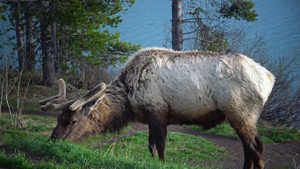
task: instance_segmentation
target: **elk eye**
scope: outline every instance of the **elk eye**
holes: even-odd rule
[[[77,123],[77,120],[73,120],[73,122],[72,120],[70,124],[73,125]]]

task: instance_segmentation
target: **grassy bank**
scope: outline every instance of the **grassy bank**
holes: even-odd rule
[[[55,142],[49,141],[48,138],[56,123],[54,118],[45,117],[33,115],[28,115],[24,118],[27,120],[28,126],[23,129],[13,129],[9,127],[9,116],[7,115],[1,119],[2,130],[0,133],[1,143],[0,166],[10,168],[100,168],[200,168],[208,168],[210,167],[193,166],[188,164],[194,161],[212,161],[226,156],[226,152],[222,149],[213,145],[212,143],[207,141],[203,138],[181,133],[173,132],[168,133],[166,149],[167,161],[166,163],[161,162],[157,159],[152,159],[148,150],[148,132],[140,132],[121,138],[117,138],[117,134],[110,134],[103,136],[97,136],[92,138],[86,142],[80,143],[60,142],[62,141]],[[128,129],[126,129],[120,134],[126,134]],[[217,168],[221,166],[215,166],[212,168]]]

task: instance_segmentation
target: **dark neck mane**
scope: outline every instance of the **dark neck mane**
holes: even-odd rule
[[[131,106],[128,100],[127,95],[128,95],[127,90],[127,85],[121,80],[119,75],[119,77],[115,78],[105,91],[106,99],[106,103],[110,108],[110,112],[106,115],[108,115],[109,122],[105,125],[103,132],[112,132],[119,131],[126,126],[127,126],[130,121],[135,121],[135,117],[133,112],[132,111]]]

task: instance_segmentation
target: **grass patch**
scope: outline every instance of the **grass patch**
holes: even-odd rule
[[[32,129],[34,130],[32,131],[40,131],[39,127],[43,128],[42,131],[51,130],[53,130],[57,124],[57,119],[55,118],[48,117],[44,117],[37,115],[25,115],[24,118],[26,121],[28,125],[29,130]]]
[[[238,136],[233,128],[227,123],[224,123],[208,130],[203,129],[202,127],[193,125],[194,126],[189,126],[189,128],[195,131],[199,131],[202,132],[206,134],[213,134],[226,136],[239,138],[238,137]]]
[[[259,135],[264,142],[270,143],[287,142],[293,141],[296,140],[300,140],[300,133],[298,129],[290,129],[286,127],[274,128],[267,128],[262,125],[258,125],[258,131]]]
[[[223,153],[222,149],[215,147],[209,142],[205,141],[204,139],[179,133],[167,133],[169,134],[167,142],[167,156],[168,162],[164,163],[151,158],[147,147],[148,135],[147,133],[137,133],[131,136],[119,140],[100,149],[90,149],[87,145],[83,145],[67,142],[50,142],[47,138],[37,134],[28,133],[21,130],[10,130],[6,132],[6,140],[5,145],[13,147],[21,151],[12,156],[6,155],[3,151],[0,155],[0,166],[5,166],[11,168],[53,168],[54,164],[58,168],[130,168],[197,168],[199,167],[186,165],[187,160],[212,160],[215,158],[221,158]],[[36,161],[32,162],[30,159],[26,159],[21,150],[27,150],[50,162],[40,161],[41,162]],[[197,153],[206,154],[206,156],[197,157]]]
[[[31,169],[36,168],[34,169],[53,168],[63,168],[63,166],[57,165],[52,162],[44,162],[42,161],[38,163],[35,163],[30,160],[25,158],[25,153],[19,151],[14,154],[10,155],[6,155],[4,150],[0,154],[0,166],[2,167],[18,169]]]
[[[118,140],[119,136],[119,135],[127,133],[131,127],[129,126],[126,127],[121,130],[121,131],[113,133],[109,133],[109,132],[104,134],[100,134],[92,137],[85,141],[83,144],[87,146],[92,149],[102,148],[103,147],[108,144],[111,144],[111,140]]]
[[[277,128],[267,127],[261,124],[260,123],[257,127],[258,134],[264,143],[288,142],[296,140],[300,140],[300,133],[298,129],[290,129],[286,127]],[[236,134],[234,129],[227,123],[224,123],[220,125],[208,130],[204,130],[202,127],[196,126],[190,126],[189,128],[195,131],[200,131],[206,134],[213,134],[239,138],[237,134]]]
[[[28,123],[28,126],[24,129],[26,130],[34,132],[43,132],[47,131],[47,128],[46,127],[42,125],[43,126],[36,126],[30,123]]]
[[[172,132],[168,132],[166,143],[166,151],[167,161],[179,164],[183,164],[188,161],[192,161],[213,160],[223,157],[224,151],[220,148],[213,146],[211,142],[209,142],[202,138],[186,134]],[[150,161],[152,158],[149,152],[148,147],[148,133],[140,132],[128,137],[123,138],[118,141],[103,147],[104,154],[108,155],[108,154],[113,156],[117,158],[122,158],[122,157],[134,159],[141,161],[145,159]]]
[[[22,130],[30,132],[39,132],[39,133],[44,135],[52,131],[55,127],[57,123],[57,121],[55,118],[39,116],[37,115],[22,115],[22,116],[26,123],[28,125],[20,130]],[[12,122],[10,117],[8,113],[2,113],[2,115],[0,121],[0,126],[1,124],[0,130],[6,129],[10,129],[12,125]]]

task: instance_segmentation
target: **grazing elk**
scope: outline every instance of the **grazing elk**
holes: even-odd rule
[[[273,75],[263,67],[241,54],[221,54],[208,52],[190,51],[183,52],[166,49],[152,48],[141,50],[122,67],[118,76],[107,86],[103,82],[83,96],[74,100],[66,100],[66,88],[65,83],[61,78],[58,82],[59,88],[59,95],[40,101],[42,111],[52,109],[64,111],[58,116],[58,123],[51,136],[53,140],[58,139],[76,141],[93,134],[119,130],[131,121],[136,121],[147,124],[149,128],[149,150],[153,157],[158,153],[161,160],[165,160],[165,146],[167,131],[167,125],[174,124],[196,124],[208,129],[222,123],[227,120],[236,131],[242,141],[245,159],[244,164],[244,169],[257,168],[264,168],[262,157],[264,146],[256,132],[256,123],[272,89],[274,81]]]

